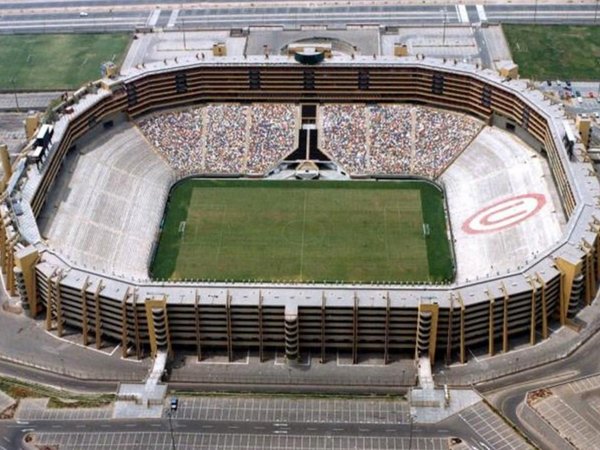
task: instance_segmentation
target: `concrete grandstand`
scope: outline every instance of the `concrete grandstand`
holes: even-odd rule
[[[6,200],[2,206],[4,247],[0,256],[7,274],[8,288],[18,292],[32,315],[45,313],[47,327],[61,334],[67,325],[82,331],[84,343],[113,338],[138,357],[161,348],[172,350],[184,346],[224,350],[231,357],[235,348],[278,348],[294,359],[300,349],[350,349],[355,363],[361,351],[381,350],[387,362],[390,353],[427,354],[431,357],[464,362],[470,346],[485,346],[490,354],[508,350],[525,335],[532,344],[549,336],[549,321],[556,318],[563,326],[596,295],[600,273],[597,213],[600,185],[579,147],[570,159],[562,112],[518,80],[507,80],[490,71],[459,63],[417,58],[337,57],[309,68],[284,57],[211,58],[146,65],[114,80],[103,80],[78,92],[69,114],[63,105],[44,159],[22,158],[8,184]],[[286,152],[277,151],[272,158],[248,159],[247,134],[253,125],[243,122],[261,106],[246,106],[233,122],[242,122],[247,133],[232,137],[240,146],[224,171],[217,164],[230,153],[216,155],[211,163],[201,145],[198,162],[202,170],[179,166],[162,153],[157,139],[144,140],[125,116],[149,124],[147,114],[168,108],[181,108],[205,102],[224,104],[241,101],[295,105],[309,103],[424,103],[432,120],[444,122],[465,114],[470,124],[458,150],[440,161],[424,158],[390,170],[371,146],[359,160],[355,173],[413,173],[439,178],[446,190],[453,236],[457,250],[457,279],[446,285],[348,285],[158,282],[148,278],[148,262],[170,185],[179,177],[199,172],[255,175],[273,168]],[[297,128],[296,106],[282,109],[285,122]],[[414,137],[424,129],[413,125],[405,131]],[[224,116],[224,107],[210,104]],[[413,146],[413,157],[423,154]]]

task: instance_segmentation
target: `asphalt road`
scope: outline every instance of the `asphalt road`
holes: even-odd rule
[[[511,421],[515,424],[534,442],[541,448],[551,450],[548,445],[529,433],[526,426],[517,415],[517,407],[525,399],[526,392],[559,383],[565,382],[600,372],[600,361],[597,356],[597,350],[600,345],[600,335],[596,334],[585,343],[577,351],[568,358],[534,369],[526,371],[477,386],[478,390],[491,398],[494,405]]]
[[[0,375],[29,381],[30,382],[44,384],[74,391],[95,393],[102,392],[115,393],[119,383],[112,381],[83,380],[59,374],[53,372],[25,366],[2,360],[0,360]]]
[[[130,31],[138,27],[159,27],[167,29],[195,28],[238,27],[267,24],[294,27],[305,24],[326,24],[330,25],[365,24],[409,25],[475,23],[485,21],[519,23],[537,23],[588,24],[599,23],[598,3],[593,4],[493,5],[449,5],[445,15],[440,5],[387,5],[380,2],[369,5],[347,2],[342,5],[329,2],[321,2],[312,4],[300,3],[294,7],[292,2],[273,7],[270,2],[250,3],[245,1],[233,3],[213,2],[200,9],[197,4],[188,5],[183,9],[169,7],[171,2],[161,2],[163,9],[133,0],[118,3],[113,0],[100,1],[96,0],[40,3],[0,3],[0,33],[31,32]],[[88,16],[79,16],[83,10]],[[181,6],[180,2],[172,2],[177,6]],[[248,3],[247,7],[239,6]]]
[[[443,438],[459,436],[471,444],[475,449],[479,448],[476,443],[481,439],[459,420],[446,421],[443,428],[436,425],[408,424],[395,425],[385,424],[312,423],[311,424],[299,423],[213,421],[179,420],[172,419],[173,433],[208,433],[226,435],[247,435],[256,434],[265,435],[314,436],[345,437],[352,436],[398,438]],[[4,447],[8,449],[22,449],[22,438],[29,432],[44,433],[96,433],[100,432],[133,434],[138,433],[160,432],[169,433],[169,419],[127,420],[32,421],[26,422],[0,421],[0,450]]]

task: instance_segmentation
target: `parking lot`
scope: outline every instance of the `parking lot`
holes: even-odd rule
[[[368,400],[268,398],[243,398],[204,397],[200,398],[180,398],[178,409],[174,416],[178,420],[254,421],[267,422],[346,423],[367,423],[390,424],[408,423],[408,419],[410,410],[407,402],[399,400]]]
[[[555,395],[551,395],[534,403],[534,408],[553,428],[557,430],[562,437],[567,438],[573,443],[576,448],[585,449],[600,449],[600,443],[598,440],[598,433],[594,426],[590,423],[572,407]]]
[[[531,449],[524,439],[511,428],[485,404],[480,403],[465,410],[459,414],[461,418],[480,438],[480,442],[483,442],[488,448],[496,450],[512,450]]]
[[[575,393],[582,393],[588,391],[594,390],[600,388],[600,374],[595,376],[588,377],[569,383],[568,384],[569,388]]]
[[[397,438],[393,437],[354,437],[279,435],[260,434],[176,433],[174,437],[175,447],[179,450],[240,450],[292,450],[337,449],[341,450],[358,449],[378,450],[383,449],[406,450],[410,448],[422,450],[444,450],[448,448],[448,439],[436,437],[429,438],[413,437],[412,440],[408,437]],[[122,433],[41,433],[36,436],[36,445],[56,445],[62,450],[103,450],[116,448],[131,450],[164,450],[172,447],[171,435],[165,432]]]

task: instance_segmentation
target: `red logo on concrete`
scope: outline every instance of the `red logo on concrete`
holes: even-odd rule
[[[465,221],[462,227],[463,231],[469,234],[477,234],[494,232],[515,226],[534,215],[545,205],[546,199],[544,195],[536,193],[530,193],[517,196],[506,199],[486,207],[482,209]]]

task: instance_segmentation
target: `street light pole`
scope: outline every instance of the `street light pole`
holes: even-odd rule
[[[597,22],[598,11],[599,3],[600,0],[596,0],[596,4],[594,16],[594,24],[598,23]]]
[[[20,112],[20,107],[19,107],[17,91],[16,86],[15,78],[11,78],[11,80],[10,80],[13,87],[13,91],[15,99],[15,101],[17,112]]]
[[[447,12],[446,7],[445,7],[440,11],[442,12],[443,32],[442,46],[445,46],[446,32]]]
[[[538,0],[535,0],[534,15],[534,25],[538,24],[537,23],[537,16],[538,4]]]
[[[411,450],[412,448],[412,444],[413,426],[413,422],[414,418],[412,414],[410,412],[409,415],[409,439],[408,450]]]

